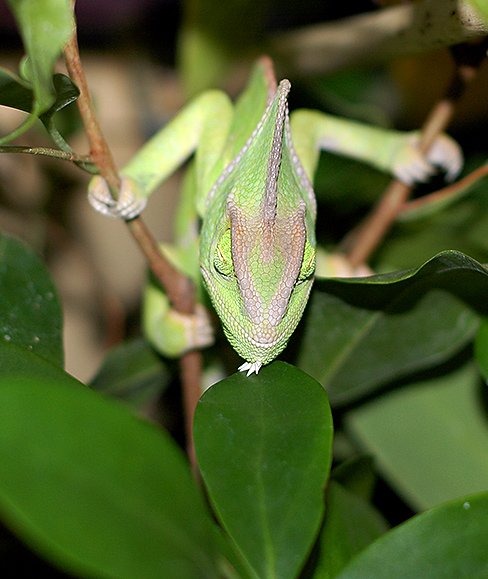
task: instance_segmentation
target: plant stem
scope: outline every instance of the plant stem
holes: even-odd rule
[[[102,131],[95,110],[80,57],[77,40],[76,30],[63,51],[68,71],[70,76],[77,85],[80,91],[80,95],[77,102],[84,127],[89,141],[90,149],[90,155],[92,162],[100,169],[100,174],[107,182],[112,193],[116,198],[120,185],[120,178],[110,150]]]
[[[457,198],[467,189],[488,175],[488,163],[485,163],[455,183],[447,186],[439,190],[412,201],[407,202],[401,209],[399,215],[403,221],[410,219],[412,214],[419,212],[426,206],[445,201],[449,202],[449,198]]]
[[[68,161],[79,164],[89,164],[91,160],[88,155],[79,155],[75,153],[63,151],[46,147],[34,147],[10,145],[0,146],[0,153],[13,153],[37,155],[46,156]]]
[[[77,102],[90,146],[90,155],[92,162],[100,169],[100,174],[107,182],[113,197],[117,198],[120,185],[120,177],[96,114],[80,58],[76,34],[75,31],[64,52],[67,68],[71,77],[81,91]],[[156,242],[140,216],[126,222],[128,229],[139,246],[150,268],[165,290],[173,307],[181,313],[192,314],[194,309],[194,290],[192,282],[173,267],[160,252]],[[195,463],[192,435],[192,421],[195,407],[201,392],[202,355],[198,350],[185,354],[181,359],[181,376],[185,414],[188,454],[195,469]]]
[[[384,192],[379,202],[364,222],[343,241],[342,248],[347,254],[348,259],[353,268],[365,264],[379,244],[383,239],[406,204],[413,188],[397,180],[393,180]],[[467,45],[451,50],[457,65],[453,78],[446,92],[446,96],[433,107],[422,127],[419,148],[421,154],[426,154],[439,134],[446,129],[455,111],[455,107],[465,90],[469,82],[473,79],[480,64],[485,55],[486,45],[484,41],[478,45]]]

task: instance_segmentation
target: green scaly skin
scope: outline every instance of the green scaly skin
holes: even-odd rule
[[[284,348],[303,314],[312,285],[315,268],[315,228],[316,206],[313,189],[293,149],[288,118],[287,101],[290,83],[284,79],[254,132],[240,153],[227,167],[209,194],[200,240],[200,265],[205,285],[223,325],[227,337],[237,352],[247,361],[240,369],[258,373],[260,367],[274,359]]]

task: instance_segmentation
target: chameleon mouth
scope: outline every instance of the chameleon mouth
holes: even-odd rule
[[[268,349],[272,348],[279,342],[279,338],[274,340],[270,342],[265,342],[257,340],[248,335],[246,335],[247,339],[255,346],[261,349]]]
[[[281,340],[285,332],[277,333],[275,329],[271,334],[269,327],[264,328],[264,330],[268,335],[263,336],[258,334],[263,333],[263,328],[258,327],[249,332],[242,328],[241,329],[246,339],[254,346],[261,349],[268,350],[274,348]]]

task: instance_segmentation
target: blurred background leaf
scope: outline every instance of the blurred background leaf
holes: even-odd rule
[[[486,490],[488,478],[488,423],[484,403],[486,386],[481,386],[476,367],[470,363],[445,375],[423,380],[403,387],[363,406],[349,411],[344,419],[346,428],[361,449],[373,455],[380,471],[401,496],[418,512],[453,498]]]
[[[170,376],[164,363],[143,338],[136,338],[123,342],[114,347],[106,356],[98,372],[90,383],[90,387],[111,396],[128,402],[135,411],[142,412],[148,408],[152,408],[168,383]]]

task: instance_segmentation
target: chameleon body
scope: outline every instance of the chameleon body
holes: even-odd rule
[[[271,103],[246,144],[237,156],[227,167],[209,194],[206,217],[202,225],[200,247],[200,264],[204,282],[230,342],[236,350],[247,362],[241,369],[257,372],[262,365],[271,361],[282,351],[302,316],[312,284],[315,267],[315,227],[316,205],[312,187],[293,148],[288,118],[287,101],[290,84],[286,79],[280,85]]]
[[[461,167],[462,159],[458,146],[444,134],[435,142],[427,159],[416,152],[414,144],[415,135],[383,130],[313,111],[296,111],[289,120],[287,101],[290,83],[284,79],[277,88],[270,59],[263,58],[256,65],[248,85],[234,106],[226,94],[220,91],[209,91],[198,97],[142,148],[122,172],[124,185],[117,203],[111,199],[104,181],[99,177],[94,178],[88,191],[91,204],[103,214],[131,219],[143,209],[147,198],[163,180],[195,152],[195,159],[185,179],[176,225],[176,247],[162,247],[169,260],[198,282],[198,269],[230,343],[246,362],[239,369],[257,373],[262,365],[270,362],[282,351],[301,318],[312,286],[316,263],[315,223],[316,205],[312,184],[320,150],[324,148],[363,160],[408,182],[426,179],[433,171],[432,163],[444,166],[453,177]],[[145,329],[150,341],[163,353],[176,356],[186,349],[205,345],[212,341],[205,318],[185,319],[173,311],[161,289],[150,284],[146,292]],[[200,217],[202,221],[200,235],[197,226]]]

